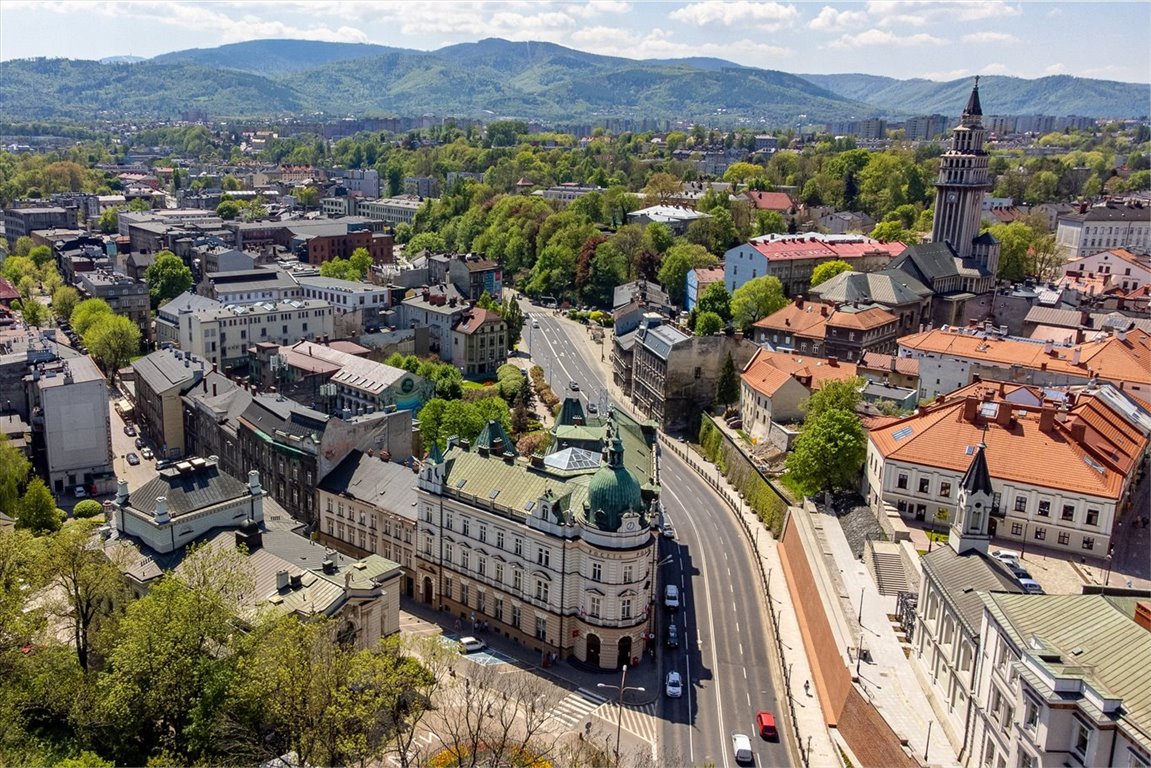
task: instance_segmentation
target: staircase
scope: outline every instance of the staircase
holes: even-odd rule
[[[870,568],[880,593],[887,596],[898,596],[900,592],[908,592],[910,589],[900,554],[898,546],[887,542],[872,542]]]

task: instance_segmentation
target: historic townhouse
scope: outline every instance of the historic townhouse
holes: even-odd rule
[[[568,400],[558,421],[551,453],[520,458],[498,422],[490,422],[474,442],[452,440],[444,453],[434,450],[419,472],[418,491],[417,593],[422,600],[457,615],[469,630],[478,621],[542,654],[571,657],[604,670],[637,663],[654,631],[653,600],[657,587],[656,560],[658,548],[650,516],[658,491],[654,452],[655,432],[614,411],[602,420],[586,420],[578,400]]]

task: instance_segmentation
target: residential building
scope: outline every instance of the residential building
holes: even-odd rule
[[[429,340],[429,352],[437,355],[445,362],[454,362],[452,357],[454,349],[453,331],[470,311],[470,305],[461,299],[454,288],[442,286],[432,286],[409,292],[410,295],[403,299],[399,306],[397,327],[411,327],[422,326],[428,328]]]
[[[196,292],[227,305],[245,305],[269,302],[282,302],[300,298],[301,294],[299,285],[289,274],[274,267],[254,267],[249,269],[220,272],[205,272]]]
[[[42,452],[48,485],[57,495],[78,486],[103,493],[109,491],[114,475],[106,378],[89,356],[77,356],[56,363],[32,367],[27,391],[31,404],[34,442]]]
[[[800,235],[773,234],[755,238],[746,243],[729,250],[724,254],[724,282],[730,293],[749,281],[767,275],[775,276],[780,280],[786,295],[793,296],[809,290],[813,270],[820,264],[834,260],[844,260],[858,271],[868,272],[884,268],[906,248],[902,243],[884,243],[862,235],[828,235],[809,233]]]
[[[227,305],[217,309],[203,309],[179,313],[179,347],[224,368],[246,364],[249,348],[260,341],[284,345],[300,339],[313,339],[332,336],[333,330],[333,310],[329,303],[318,300],[294,300],[283,302],[269,302],[243,306]]]
[[[334,219],[240,222],[229,222],[228,229],[232,232],[236,247],[244,250],[275,246],[288,250],[305,263],[316,265],[337,258],[348,259],[357,248],[364,248],[372,255],[373,264],[394,264],[392,235],[383,231],[385,224],[381,221],[357,216]]]
[[[241,597],[241,618],[253,622],[264,615],[287,613],[306,621],[318,615],[335,620],[338,641],[360,649],[374,648],[380,639],[399,631],[400,566],[375,554],[355,559],[321,548],[295,530],[261,486],[259,471],[250,471],[247,484],[222,471],[215,459],[194,458],[161,470],[155,479],[131,492],[123,479],[111,504],[111,534],[103,546],[114,562],[125,563],[124,575],[132,592],[139,597],[168,572],[179,572],[192,545],[203,545],[212,551],[241,546],[254,576],[250,591]]]
[[[507,362],[507,324],[497,312],[474,306],[452,330],[452,361],[466,377],[475,378],[493,377],[500,366]]]
[[[1043,386],[1086,384],[1093,379],[1114,384],[1126,393],[1145,404],[1151,404],[1151,369],[1147,364],[1151,350],[1151,334],[1141,330],[1118,330],[1107,336],[1071,346],[1056,345],[1052,342],[1004,336],[991,329],[965,329],[951,328],[931,330],[899,338],[899,356],[916,358],[919,362],[921,399],[929,399],[965,386],[980,378]]]
[[[213,366],[203,358],[175,348],[162,348],[136,360],[132,365],[135,377],[135,401],[137,423],[144,436],[150,439],[159,458],[172,459],[186,455],[186,447],[182,396],[202,382],[213,370]]]
[[[178,347],[180,343],[180,325],[182,316],[201,311],[222,309],[224,305],[218,301],[190,292],[185,292],[158,308],[155,319],[156,341],[158,345],[169,345]]]
[[[44,207],[10,208],[4,210],[5,235],[9,251],[14,248],[17,240],[23,236],[30,236],[34,230],[66,229],[77,226],[77,210],[54,206]]]
[[[983,616],[977,672],[973,690],[969,745],[970,764],[1031,767],[1060,765],[1144,767],[1151,764],[1151,689],[1145,684],[1151,664],[1151,600],[1096,594],[1068,595],[1030,595],[982,593]]]
[[[374,553],[399,564],[403,570],[401,590],[405,597],[414,597],[416,577],[417,507],[416,475],[408,465],[389,461],[387,457],[353,450],[317,487],[318,534],[320,542],[348,555],[360,558]]]
[[[191,259],[195,273],[201,275],[205,275],[217,273],[226,273],[255,269],[256,261],[254,255],[226,246],[205,244],[191,247]]]
[[[0,276],[0,306],[7,308],[11,308],[12,301],[18,301],[22,299],[22,294],[6,279]]]
[[[919,363],[917,359],[875,352],[865,352],[858,363],[858,374],[871,382],[880,383],[885,383],[893,386],[915,390],[918,398],[919,384]]]
[[[876,223],[873,218],[862,212],[838,211],[824,214],[814,220],[820,232],[831,234],[868,233],[874,229]]]
[[[137,280],[146,280],[146,270],[152,265],[155,257],[155,253],[129,252],[123,259],[123,264],[124,272],[130,277]]]
[[[335,335],[342,338],[359,336],[366,329],[379,328],[382,322],[380,312],[389,305],[389,291],[386,287],[364,282],[325,277],[318,275],[294,277],[299,287],[300,297],[306,299],[316,299],[328,302],[334,309]]]
[[[1121,312],[1092,312],[1085,309],[1069,309],[1033,305],[1024,318],[1022,336],[1041,341],[1050,340],[1058,344],[1070,345],[1091,339],[1104,338],[1107,334],[1123,331],[1130,333],[1140,331],[1151,334],[1151,319],[1129,317]]]
[[[766,440],[771,432],[772,422],[779,424],[792,424],[802,421],[804,414],[803,406],[813,393],[829,382],[850,379],[858,375],[857,366],[836,360],[765,349],[759,349],[741,372],[740,406],[744,429],[756,442]]]
[[[1146,254],[1151,248],[1151,207],[1147,207],[1140,201],[1127,202],[1108,200],[1101,204],[1092,206],[1081,205],[1079,211],[1058,216],[1056,228],[1056,244],[1062,254],[1068,259],[1079,259],[1109,249],[1119,249]]]
[[[788,193],[780,191],[770,191],[748,190],[742,194],[748,199],[755,210],[774,211],[786,216],[795,212],[796,204]]]
[[[411,457],[413,442],[411,411],[376,412],[346,419],[326,415],[278,395],[261,394],[254,397],[234,424],[240,466],[259,469],[272,497],[295,518],[312,527],[316,521],[315,488],[352,450],[387,452],[395,461],[403,461]]]
[[[810,302],[801,296],[794,302],[753,324],[754,341],[773,350],[786,350],[856,362],[867,352],[895,352],[899,320],[895,315],[877,305],[861,306],[854,304],[832,306]]]
[[[616,286],[613,290],[613,310],[618,309],[633,302],[638,302],[641,307],[656,311],[672,307],[670,298],[658,284],[649,282],[642,279]]]
[[[959,389],[912,415],[870,431],[864,489],[873,510],[890,504],[905,518],[934,523],[949,523],[960,479],[977,447],[982,445],[993,489],[989,535],[1071,553],[1102,558],[1109,550],[1114,522],[1129,499],[1136,473],[1147,455],[1151,417],[1114,387],[1084,388],[1062,392],[998,382],[982,382]]]
[[[633,366],[635,343],[641,328],[655,327],[663,323],[663,318],[655,313],[636,312],[634,324],[629,323],[623,328],[618,321],[613,337],[611,357],[613,380],[627,398],[631,399],[633,390],[632,385]]]
[[[417,212],[425,203],[424,199],[414,194],[404,196],[384,198],[373,200],[361,200],[356,203],[356,214],[364,217],[381,221],[390,226],[394,227],[401,223],[412,223]]]
[[[510,439],[496,421],[489,422],[473,444],[452,441],[442,454],[435,448],[418,472],[418,504],[417,593],[421,600],[470,622],[480,621],[540,655],[575,660],[594,669],[615,669],[647,663],[645,653],[653,643],[654,598],[660,588],[657,535],[651,530],[652,514],[658,495],[654,431],[613,410],[603,419],[585,420],[580,403],[566,404],[556,428],[580,426],[587,439],[574,446],[556,443],[546,456],[518,457]]]
[[[698,268],[689,270],[686,277],[685,310],[690,311],[698,306],[698,302],[704,291],[713,283],[722,282],[724,278],[724,271],[723,266],[711,268]]]
[[[145,282],[134,279],[125,274],[104,268],[89,272],[82,272],[77,276],[79,289],[83,298],[98,298],[104,300],[109,306],[114,314],[126,316],[132,320],[141,331],[141,338],[145,343],[153,339],[149,287]]]
[[[686,429],[698,415],[713,404],[718,380],[728,354],[732,356],[735,369],[741,371],[758,349],[751,341],[735,335],[692,336],[670,324],[638,329],[633,351],[632,400],[638,410],[668,432]]]
[[[435,178],[424,176],[411,176],[403,178],[402,183],[403,193],[410,195],[414,195],[421,198],[430,198],[437,197],[439,193],[439,183]]]
[[[627,213],[628,223],[639,224],[660,223],[665,225],[675,234],[681,236],[685,234],[689,225],[694,221],[710,218],[708,214],[700,212],[690,208],[670,205],[656,205]]]
[[[564,182],[549,188],[535,191],[532,194],[557,203],[560,207],[565,207],[577,198],[593,193],[603,193],[604,189],[595,185],[585,185],[574,182]]]
[[[450,255],[447,267],[447,278],[468,301],[478,301],[485,292],[498,301],[502,300],[502,267],[499,263],[485,259],[476,254]]]
[[[1106,279],[1109,284],[1119,287],[1124,291],[1136,289],[1151,282],[1151,256],[1148,256],[1144,245],[1144,253],[1137,254],[1125,248],[1113,248],[1072,259],[1064,264],[1064,272],[1069,275],[1086,275],[1090,277],[1097,275]],[[1147,213],[1151,217],[1151,209],[1147,209]]]

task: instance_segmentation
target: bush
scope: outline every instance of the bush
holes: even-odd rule
[[[85,519],[95,517],[102,514],[104,510],[103,506],[100,502],[93,499],[85,499],[78,502],[73,509],[73,516],[78,519]]]
[[[775,538],[781,535],[786,512],[786,504],[775,491],[749,463],[745,456],[731,454],[740,450],[729,441],[711,419],[705,417],[701,423],[699,442],[702,454],[717,467],[735,490],[742,494],[746,502],[756,513],[760,521],[771,530]]]

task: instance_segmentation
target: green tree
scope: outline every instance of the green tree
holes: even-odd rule
[[[750,332],[752,324],[758,320],[779,310],[787,305],[779,279],[771,275],[765,275],[751,280],[735,290],[731,297],[731,319],[736,328],[746,333]]]
[[[866,382],[858,376],[845,379],[829,381],[813,393],[804,405],[805,418],[810,419],[818,417],[828,410],[842,410],[854,412],[861,400],[861,390]]]
[[[793,480],[807,494],[828,490],[854,487],[866,456],[867,436],[860,419],[854,412],[833,408],[821,412],[814,418],[810,412],[805,419],[802,432],[796,439],[793,452],[786,458],[786,467]]]
[[[675,306],[684,306],[686,295],[686,283],[687,275],[690,270],[718,266],[719,260],[700,245],[682,242],[673,244],[663,256],[656,280],[665,288]]]
[[[187,291],[191,288],[193,281],[192,272],[182,259],[170,251],[162,250],[156,256],[153,262],[145,271],[145,278],[149,286],[152,307],[156,308]]]
[[[1028,251],[1035,236],[1033,231],[1021,221],[1013,221],[1006,224],[994,224],[988,230],[1000,243],[999,279],[1011,282],[1020,282],[1029,274]]]
[[[302,207],[306,210],[310,208],[316,208],[319,203],[319,190],[314,187],[304,187],[296,188],[293,192],[296,204]]]
[[[53,261],[53,254],[51,248],[45,245],[37,245],[30,250],[27,258],[31,258],[37,268]]]
[[[43,304],[42,304],[34,298],[24,298],[19,303],[19,309],[24,322],[32,326],[40,326],[44,324],[47,319],[47,311]]]
[[[663,205],[678,197],[682,191],[682,183],[680,179],[666,172],[655,172],[648,178],[647,183],[643,190],[646,205]]]
[[[726,324],[732,318],[731,303],[731,297],[723,282],[719,281],[709,284],[698,299],[698,308],[701,314],[710,312],[716,315]]]
[[[27,235],[18,237],[9,256],[28,257],[31,251],[36,245],[35,241]]]
[[[42,566],[45,570],[46,581],[59,588],[49,600],[49,614],[55,617],[60,625],[69,627],[79,667],[87,672],[90,666],[94,635],[107,622],[114,622],[114,612],[127,596],[126,586],[119,568],[100,547],[93,546],[92,539],[100,522],[95,520],[76,520],[65,525],[48,539],[45,545]]]
[[[755,222],[753,234],[755,237],[771,234],[787,232],[787,223],[783,215],[777,211],[757,211],[755,217]]]
[[[0,269],[5,277],[16,287],[26,277],[35,280],[39,274],[34,261],[30,258],[26,256],[18,256],[14,254],[4,260]]]
[[[72,513],[73,517],[77,519],[86,519],[95,517],[103,514],[104,510],[103,505],[98,501],[94,499],[84,499],[77,502],[73,508]]]
[[[851,271],[852,267],[848,262],[836,259],[822,263],[816,266],[813,271],[810,286],[815,287],[843,272]]]
[[[237,219],[240,215],[242,211],[242,207],[240,203],[234,200],[223,200],[218,205],[216,209],[216,213],[222,220],[229,221]]]
[[[507,327],[507,350],[514,351],[522,337],[524,322],[524,317],[522,309],[514,297],[508,297],[499,311],[504,320]]]
[[[697,316],[694,325],[694,334],[697,336],[708,336],[716,333],[722,330],[725,326],[725,322],[717,313],[710,311],[700,311]]]
[[[55,313],[66,321],[70,319],[74,310],[80,301],[79,292],[74,288],[70,286],[60,286],[52,293],[52,308]]]
[[[225,191],[238,191],[242,188],[241,181],[231,174],[226,174],[221,181],[221,189]]]
[[[141,197],[137,197],[128,203],[128,210],[134,212],[141,212],[150,210],[152,206],[149,200]]]
[[[133,356],[139,353],[140,349],[141,332],[136,323],[126,316],[116,315],[106,315],[98,318],[83,335],[84,344],[96,361],[100,363],[111,379],[117,371],[128,364]]]
[[[70,321],[74,331],[82,337],[89,328],[102,316],[111,315],[112,311],[109,305],[103,299],[91,298],[78,303],[72,311]]]
[[[871,237],[882,242],[901,242],[908,245],[919,243],[919,235],[905,228],[898,219],[891,219],[880,222],[871,232]]]
[[[412,236],[406,245],[405,252],[411,256],[416,255],[426,250],[435,253],[444,253],[449,250],[446,245],[442,236],[437,233],[429,232],[422,232]]]
[[[717,382],[716,403],[726,407],[740,400],[740,380],[736,370],[732,354],[728,352]]]
[[[58,530],[62,522],[54,497],[43,481],[38,477],[34,477],[29,483],[17,508],[16,527],[29,530],[38,535]]]
[[[22,451],[10,444],[6,436],[0,434],[0,511],[15,519],[21,491],[31,468],[30,463]]]

